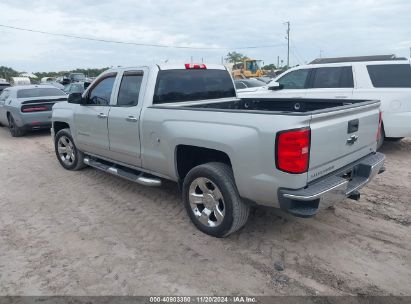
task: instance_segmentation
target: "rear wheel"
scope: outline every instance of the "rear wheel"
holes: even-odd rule
[[[85,167],[84,160],[84,154],[79,150],[77,148],[74,142],[69,129],[63,129],[56,133],[55,140],[55,149],[56,155],[60,163],[65,169],[70,170],[79,170]]]
[[[15,122],[14,118],[12,114],[9,114],[8,117],[8,125],[10,133],[12,137],[20,137],[24,135],[24,129],[17,126]]]
[[[232,170],[228,165],[222,163],[212,162],[194,167],[187,175],[184,180],[183,187],[183,197],[186,210],[190,218],[196,227],[201,231],[209,235],[217,237],[225,237],[241,228],[246,223],[249,213],[249,206],[242,201],[236,187]]]

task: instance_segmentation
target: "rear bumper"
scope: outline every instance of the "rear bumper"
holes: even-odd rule
[[[15,119],[18,126],[25,129],[26,130],[31,131],[29,130],[43,129],[50,128],[51,126],[51,115],[52,115],[50,111],[43,111],[45,112],[23,113],[19,114],[21,115],[16,115]]]
[[[33,123],[25,124],[23,127],[24,129],[28,131],[35,130],[39,130],[50,129],[51,127],[51,123],[49,122],[31,122]]]
[[[384,171],[384,166],[385,156],[381,153],[377,152],[369,155],[337,171],[318,181],[314,181],[304,188],[295,190],[285,189],[280,189],[278,195],[281,208],[298,217],[310,217],[315,215],[319,210],[343,201],[347,197],[359,195],[357,191],[368,183],[378,174]]]

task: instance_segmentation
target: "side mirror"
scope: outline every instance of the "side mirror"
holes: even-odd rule
[[[73,93],[69,94],[67,102],[69,103],[76,104],[80,104],[85,103],[83,98],[82,97],[82,93]]]
[[[285,87],[281,84],[275,81],[271,81],[268,85],[268,89],[271,90],[280,90],[284,88]]]

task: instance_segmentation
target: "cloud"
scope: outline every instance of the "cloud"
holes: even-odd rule
[[[405,0],[377,1],[319,1],[241,1],[227,0],[223,2],[215,0],[179,1],[160,0],[154,1],[147,0],[93,1],[84,0],[62,1],[6,1],[0,3],[0,24],[4,24],[60,33],[104,39],[154,44],[180,45],[202,47],[228,47],[269,63],[277,61],[277,56],[286,61],[285,21],[291,21],[291,64],[301,64],[318,56],[321,49],[323,56],[339,56],[395,53],[401,56],[409,56],[411,24],[408,14],[411,10],[411,2]],[[0,28],[1,41],[0,48],[0,65],[10,66],[21,70],[36,71],[59,70],[79,67],[126,66],[150,63],[167,59],[174,61],[188,61],[192,55],[195,61],[220,62],[229,50],[197,50],[169,49],[110,44],[49,36]],[[280,45],[274,48],[239,50],[235,47],[262,45]]]

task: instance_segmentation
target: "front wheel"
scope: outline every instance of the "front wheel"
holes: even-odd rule
[[[250,207],[242,201],[237,190],[232,170],[228,165],[216,162],[212,162],[194,167],[187,175],[184,180],[183,187],[183,197],[186,210],[190,218],[196,227],[201,231],[209,235],[216,237],[224,237],[233,233],[245,225],[248,218]]]
[[[63,129],[58,131],[55,137],[55,152],[58,159],[60,163],[65,169],[70,170],[79,170],[85,167],[84,160],[84,154],[79,150],[77,148],[74,142],[69,129]]]

